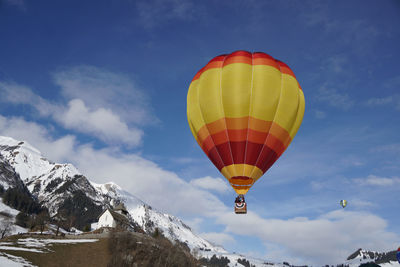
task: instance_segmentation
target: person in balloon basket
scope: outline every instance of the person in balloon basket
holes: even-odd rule
[[[238,195],[235,200],[235,203],[244,203],[245,202],[244,197],[243,195]]]

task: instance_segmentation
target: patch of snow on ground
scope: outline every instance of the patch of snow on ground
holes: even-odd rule
[[[2,198],[0,201],[0,212],[5,212],[10,214],[14,216],[15,217],[19,212],[18,210],[14,209],[3,203]]]
[[[0,197],[0,212],[6,213],[10,214],[13,218],[13,222],[15,223],[15,217],[20,211],[17,210],[10,207],[2,202],[2,200]],[[9,234],[6,235],[14,235],[20,233],[24,233],[28,232],[28,229],[21,227],[17,225],[13,225],[10,230]],[[1,216],[0,219],[1,221]]]
[[[49,228],[54,232],[58,231],[57,230],[57,225],[51,224],[49,224],[48,227]],[[70,233],[61,227],[59,227],[58,232],[61,233],[68,234]]]
[[[17,243],[9,242],[0,242],[0,250],[26,251],[28,252],[43,253],[51,252],[51,250],[46,247],[55,243],[62,244],[73,244],[78,243],[97,242],[99,239],[45,239],[27,238],[22,239],[18,239]],[[9,266],[7,265],[2,265],[0,260],[0,266]]]
[[[379,265],[382,267],[400,267],[400,263],[399,263],[396,261],[390,261],[390,263],[382,263],[384,264],[380,263]]]
[[[43,253],[45,252],[37,249],[27,248],[20,247],[6,246],[0,246],[0,250],[7,250],[22,251],[35,252],[39,253]]]
[[[18,256],[11,255],[1,252],[0,253],[0,266],[15,267],[36,267],[32,263],[21,257],[16,257]]]
[[[98,239],[40,239],[30,238],[26,238],[24,239],[19,239],[18,242],[19,245],[23,245],[27,247],[35,247],[37,248],[44,247],[47,245],[54,243],[59,243],[57,244],[64,243],[68,243],[72,244],[79,243],[98,242]]]

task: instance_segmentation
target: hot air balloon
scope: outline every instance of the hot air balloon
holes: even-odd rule
[[[236,213],[247,213],[247,207],[243,197],[257,180],[268,170],[287,148],[298,131],[304,115],[305,103],[303,92],[292,71],[286,64],[262,52],[251,53],[246,51],[237,51],[232,53],[215,57],[195,75],[189,87],[187,98],[187,115],[190,128],[193,135],[204,152],[236,191],[241,201],[235,202],[235,207],[243,207],[240,211],[236,209]]]
[[[341,208],[345,208],[347,205],[347,200],[340,200],[340,205],[343,207]]]
[[[396,254],[397,259],[400,264],[400,247],[399,247]]]

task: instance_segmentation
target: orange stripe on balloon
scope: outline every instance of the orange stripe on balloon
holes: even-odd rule
[[[258,144],[263,144],[267,138],[268,132],[262,132],[251,129],[248,129],[248,132],[247,141],[252,142]]]
[[[271,66],[277,69],[278,71],[279,69],[279,67],[275,60],[260,58],[258,59],[254,59],[253,61],[253,65],[264,65]]]
[[[264,132],[268,132],[271,127],[271,125],[274,123],[270,121],[267,121],[255,118],[250,116],[249,119],[249,128],[257,131]]]
[[[197,133],[197,138],[201,144],[211,135],[212,139],[216,138],[218,144],[222,143],[227,140],[226,131],[229,133],[229,138],[233,138],[235,139],[230,141],[245,141],[247,139],[252,142],[257,143],[265,143],[265,137],[262,142],[262,138],[268,133],[278,139],[286,147],[290,144],[291,138],[288,131],[274,122],[270,122],[254,118],[250,116],[251,117],[231,118],[223,118],[203,126]],[[249,129],[248,137],[247,134],[247,129]],[[243,140],[238,137],[244,137]],[[245,137],[244,132],[246,132],[246,137]]]
[[[224,62],[224,67],[230,64],[237,63],[243,63],[251,65],[252,64],[252,60],[251,57],[241,56],[234,56],[232,57],[228,57]]]
[[[243,129],[233,129],[235,130],[228,129],[229,140],[233,142],[237,142],[246,141],[247,139],[247,128]]]
[[[261,52],[257,52],[253,54],[253,65],[268,65],[274,67],[278,70],[279,70],[279,66],[277,62],[274,58],[267,54]]]
[[[248,127],[248,124],[249,116],[245,116],[247,117],[233,118],[229,118],[227,117],[225,118],[226,124],[227,129],[244,129]]]
[[[238,176],[240,177],[233,177],[229,179],[229,181],[231,184],[240,185],[250,185],[254,183],[254,179],[248,177],[242,176]]]
[[[211,62],[204,67],[203,72],[204,72],[209,69],[216,68],[221,68],[223,64],[223,61],[213,61]]]
[[[289,145],[292,139],[290,136],[289,132],[287,131],[282,127],[275,123],[273,123],[269,131],[270,134],[278,138],[283,144],[286,148]]]
[[[239,51],[236,51],[230,54],[226,55],[226,58],[228,58],[240,56],[245,57],[252,58],[252,53],[251,53],[247,51],[241,50],[237,50]]]
[[[216,133],[227,129],[226,120],[225,118],[221,118],[221,119],[215,121],[207,124],[203,126],[199,131],[204,131],[202,128],[206,128],[207,130],[210,134],[214,134]]]
[[[230,185],[235,189],[250,189],[251,186],[244,186],[246,185],[242,186],[233,184]]]
[[[267,146],[276,152],[278,156],[282,155],[282,154],[285,150],[287,147],[277,138],[274,135],[270,134],[267,138],[265,142],[266,147]]]
[[[226,131],[222,131],[217,133],[216,133],[212,135],[211,136],[212,140],[213,139],[215,145],[223,144],[224,143],[229,142],[229,139],[227,134]]]

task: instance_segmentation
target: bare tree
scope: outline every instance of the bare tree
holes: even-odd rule
[[[47,211],[43,211],[37,215],[36,218],[36,225],[38,225],[40,229],[41,234],[42,234],[45,228],[46,224],[49,220],[49,215]]]
[[[13,220],[12,215],[6,212],[1,212],[0,217],[0,234],[1,238],[3,238],[8,235],[10,235],[13,231],[15,227]]]
[[[65,219],[59,214],[56,215],[52,218],[55,223],[57,227],[56,231],[56,235],[57,237],[60,231],[60,227],[62,230],[62,228],[66,228],[66,219]]]

